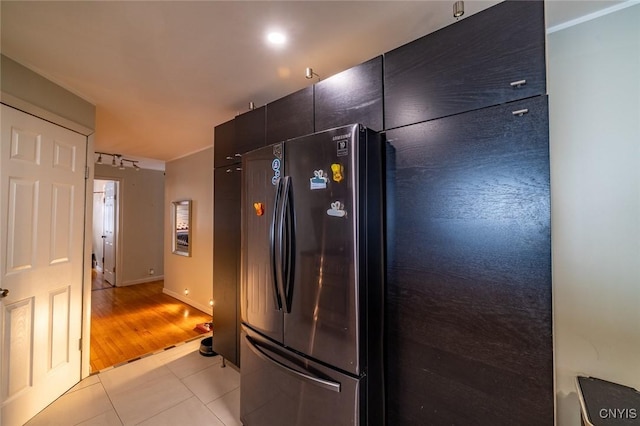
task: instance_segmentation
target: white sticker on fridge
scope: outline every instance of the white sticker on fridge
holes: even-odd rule
[[[310,178],[310,189],[313,190],[326,189],[327,187],[328,178],[325,175],[325,174],[323,170],[315,170],[314,173],[314,177]]]
[[[331,203],[331,208],[327,210],[327,215],[335,217],[344,217],[348,214],[347,213],[344,209],[344,205],[339,201],[334,201],[336,202]]]

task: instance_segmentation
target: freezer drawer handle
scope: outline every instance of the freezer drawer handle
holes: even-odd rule
[[[315,377],[309,374],[298,371],[272,358],[257,345],[254,342],[250,337],[245,337],[249,348],[258,356],[262,359],[276,365],[277,366],[289,374],[312,384],[334,392],[341,392],[341,384],[339,383]]]

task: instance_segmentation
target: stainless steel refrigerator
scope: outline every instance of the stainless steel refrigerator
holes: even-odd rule
[[[246,426],[384,425],[383,315],[384,281],[383,143],[379,134],[356,124],[289,140],[253,151],[243,156],[242,181],[241,336],[241,420]]]

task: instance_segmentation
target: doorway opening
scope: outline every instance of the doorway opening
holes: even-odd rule
[[[93,199],[92,274],[92,291],[117,286],[117,260],[119,219],[119,181],[112,180],[94,179]]]

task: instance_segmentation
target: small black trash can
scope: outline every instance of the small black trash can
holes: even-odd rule
[[[199,351],[201,355],[209,357],[218,355],[217,354],[217,353],[212,350],[212,341],[213,337],[211,336],[202,340],[200,346]]]

